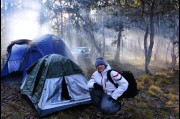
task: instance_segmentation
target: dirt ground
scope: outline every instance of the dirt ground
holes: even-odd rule
[[[122,110],[122,112],[123,116],[115,117],[107,117],[107,119],[137,119],[141,118],[152,119],[158,118],[157,119],[163,118],[164,119],[175,119],[179,117],[179,113],[177,114],[172,113],[172,115],[168,112],[172,112],[173,107],[171,108],[162,108],[164,104],[162,100],[168,100],[164,98],[160,99],[155,97],[151,97],[147,94],[146,90],[142,90],[142,91],[139,96],[135,101],[129,100],[128,105],[126,104]],[[20,94],[19,89],[20,85],[14,84],[1,84],[1,118],[4,119],[40,119],[40,118],[37,113],[33,106]],[[81,106],[72,108],[62,111],[61,111],[43,118],[47,119],[94,119],[94,118],[98,119],[99,118],[95,116],[96,114],[95,109],[93,105],[83,105],[85,106]],[[139,65],[139,64],[134,65],[127,63],[122,64],[118,65],[113,63],[114,62],[110,62],[111,66],[114,68],[119,69],[128,70],[132,71],[135,77],[138,78],[143,75],[145,75],[143,68],[143,65]],[[152,75],[154,75],[158,72],[171,72],[171,70],[167,67],[162,66],[152,65],[150,69],[152,71]],[[177,69],[174,73],[174,75],[178,75],[176,77],[171,83],[178,83],[177,85],[175,85],[177,89],[175,90],[179,92],[179,70]],[[95,69],[92,68],[85,71],[87,73],[91,74]],[[143,107],[143,105],[147,105],[147,109]],[[88,79],[91,75],[87,75]],[[151,115],[147,118],[146,115]],[[148,108],[148,105],[155,105],[153,106],[149,106]],[[169,88],[172,88],[171,84]],[[170,85],[168,84],[167,88]],[[152,110],[156,110],[156,112],[154,111]],[[102,117],[100,118],[104,118],[106,117]],[[164,90],[167,91],[167,89]],[[149,102],[146,101],[149,100]],[[135,102],[136,104],[133,103]]]

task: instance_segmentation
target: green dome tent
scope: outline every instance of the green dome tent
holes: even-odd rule
[[[55,54],[50,54],[52,55],[47,55],[43,57],[40,59],[27,70],[27,74],[21,86],[21,94],[22,94],[29,98],[40,116],[44,116],[57,111],[65,109],[71,107],[84,104],[90,104],[91,102],[90,96],[88,91],[87,82],[88,81],[79,66],[69,59],[68,58],[61,55]]]

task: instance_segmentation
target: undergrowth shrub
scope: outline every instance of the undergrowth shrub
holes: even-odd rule
[[[172,106],[173,105],[173,101],[170,100],[166,102],[165,105],[168,106]]]
[[[177,95],[175,95],[171,93],[168,94],[168,99],[172,101],[178,101],[179,100],[179,96]]]
[[[149,88],[149,90],[154,92],[157,93],[162,93],[164,92],[160,89],[161,88],[154,85],[151,85]]]
[[[151,85],[152,85],[154,81],[151,79],[153,78],[147,75],[145,75],[141,77],[139,81],[139,82],[143,82],[144,83],[144,87],[147,88]]]

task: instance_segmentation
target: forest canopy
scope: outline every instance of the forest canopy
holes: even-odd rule
[[[140,58],[144,59],[146,73],[149,73],[149,64],[152,59],[157,60],[162,60],[167,62],[171,62],[173,68],[179,59],[179,1],[175,0],[1,0],[1,43],[2,44],[1,56],[5,57],[7,47],[11,41],[19,39],[33,39],[41,35],[49,33],[57,35],[64,40],[70,49],[83,46],[89,47],[93,53],[93,59],[99,56],[112,59],[118,62],[121,62],[125,59],[135,59]],[[111,54],[109,58],[107,54]]]

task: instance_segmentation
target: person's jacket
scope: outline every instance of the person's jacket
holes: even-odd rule
[[[123,77],[122,76],[122,75],[115,71],[111,71],[110,75],[111,75],[113,81],[118,84],[118,88],[115,87],[114,84],[113,84],[108,80],[107,79],[107,71],[111,69],[111,68],[108,64],[107,66],[104,70],[104,71],[100,73],[101,72],[96,71],[92,74],[91,78],[88,82],[88,86],[89,88],[93,88],[94,83],[96,83],[102,86],[105,93],[108,93],[106,94],[111,95],[112,98],[116,100],[119,97],[127,90],[129,84],[128,84],[127,80]]]

